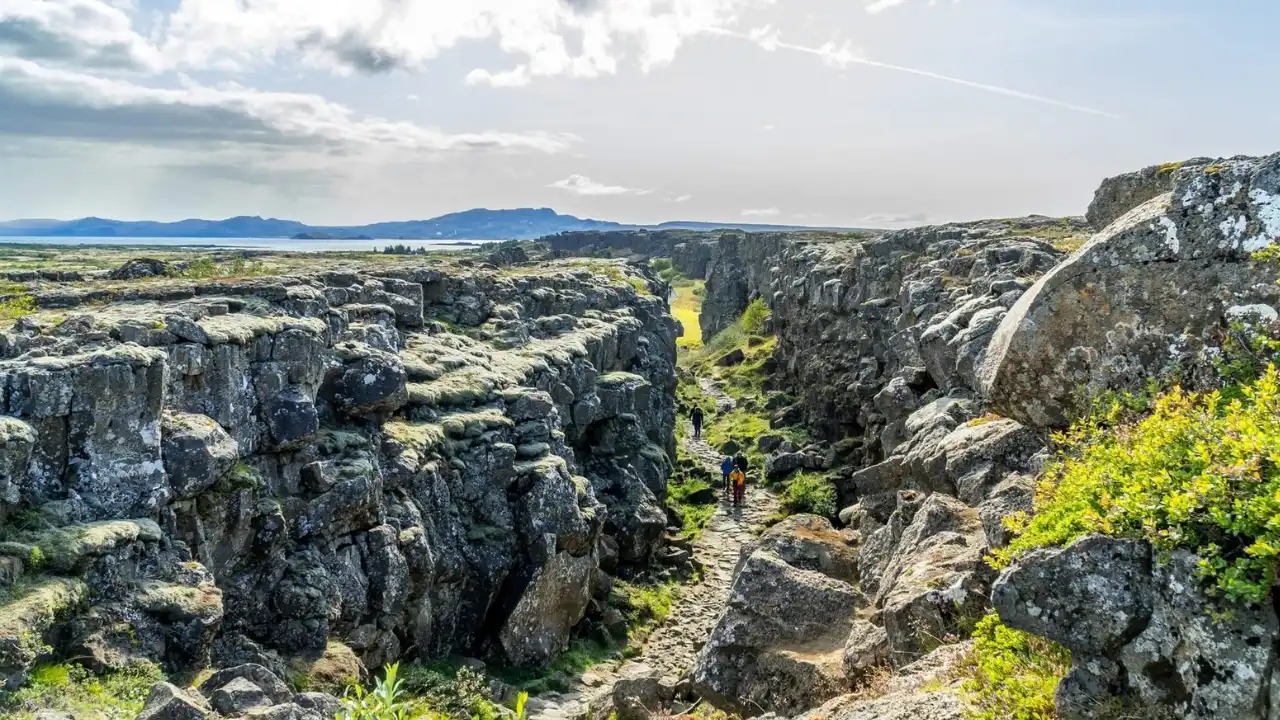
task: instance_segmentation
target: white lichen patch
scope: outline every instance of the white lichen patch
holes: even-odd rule
[[[1227,242],[1220,245],[1222,247],[1233,247],[1242,239],[1247,226],[1247,219],[1243,214],[1233,219],[1230,218],[1219,223],[1218,227]]]
[[[1175,254],[1179,252],[1179,241],[1177,227],[1173,221],[1167,216],[1162,216],[1156,221],[1160,229],[1163,233],[1166,246]]]
[[[1256,251],[1264,248],[1280,237],[1280,195],[1273,194],[1264,189],[1255,187],[1248,193],[1254,216],[1261,225],[1261,232],[1253,237],[1246,240],[1243,248],[1248,251]]]
[[[1229,319],[1244,319],[1259,318],[1265,321],[1274,321],[1280,316],[1275,309],[1270,306],[1263,304],[1252,304],[1248,305],[1233,306],[1227,309],[1226,314]]]

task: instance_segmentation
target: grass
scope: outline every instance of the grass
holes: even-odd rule
[[[32,669],[29,681],[24,687],[0,697],[0,720],[33,720],[37,709],[61,711],[78,718],[100,718],[104,720],[132,720],[140,711],[152,685],[165,680],[163,672],[153,663],[140,661],[121,671],[98,676],[77,664],[54,663],[41,664]]]
[[[717,502],[703,504],[692,502],[691,497],[696,493],[713,488],[709,484],[700,480],[676,477],[668,485],[668,505],[674,510],[681,521],[681,534],[691,542],[696,541],[708,525],[717,508]]]
[[[965,716],[970,720],[1054,720],[1057,716],[1053,697],[1058,684],[1071,665],[1070,653],[1054,643],[1003,625],[995,613],[991,613],[978,622],[973,633],[974,648],[953,671],[963,679],[961,694],[966,703]]]
[[[1161,551],[1186,548],[1200,557],[1200,571],[1213,594],[1229,601],[1261,602],[1270,596],[1280,557],[1280,427],[1280,373],[1270,364],[1258,380],[1206,394],[1189,394],[1176,387],[1155,399],[1149,416],[1112,426],[1107,419],[1124,416],[1127,409],[1115,403],[1108,413],[1094,413],[1054,439],[1062,450],[1039,484],[1034,517],[1014,516],[1005,521],[1018,537],[996,557],[1003,564],[1036,547],[1064,545],[1089,533],[1146,539]]]
[[[677,345],[683,348],[696,349],[702,347],[702,341],[700,321],[700,315],[702,300],[702,293],[704,289],[702,281],[693,281],[692,284],[674,287],[675,296],[671,303],[671,309],[673,316],[683,325],[684,333],[677,341]]]

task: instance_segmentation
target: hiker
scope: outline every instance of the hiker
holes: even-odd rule
[[[730,475],[730,478],[733,490],[733,505],[738,506],[743,503],[745,496],[746,475],[740,468],[735,468]]]
[[[699,439],[703,420],[703,410],[699,407],[694,407],[691,413],[691,420],[695,439]]]
[[[725,456],[722,461],[720,466],[726,497],[730,496],[732,491],[732,486],[730,482],[730,476],[735,466],[733,458]]]
[[[735,467],[741,470],[745,474],[748,470],[748,461],[744,453],[739,453],[734,459],[734,463]]]

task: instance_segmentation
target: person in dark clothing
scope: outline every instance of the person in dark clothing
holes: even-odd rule
[[[700,438],[700,434],[703,421],[703,410],[699,407],[694,407],[690,415],[695,439]]]
[[[730,481],[730,476],[735,466],[733,458],[725,456],[722,461],[720,467],[726,494],[726,496],[730,495],[732,488]]]
[[[748,461],[745,455],[740,453],[734,459],[734,466],[739,469],[745,474],[748,470]]]

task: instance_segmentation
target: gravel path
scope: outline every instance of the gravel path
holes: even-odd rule
[[[682,588],[669,616],[648,638],[637,656],[618,665],[600,665],[585,672],[571,691],[564,694],[551,694],[529,699],[527,707],[532,720],[577,720],[611,705],[612,686],[620,678],[656,677],[674,685],[691,671],[699,651],[711,633],[728,598],[734,569],[742,546],[755,538],[758,532],[778,510],[777,498],[770,491],[749,485],[744,506],[735,509],[722,492],[719,506],[708,526],[693,546],[693,556],[703,567],[701,582]],[[685,433],[684,448],[688,456],[698,459],[719,479],[720,454],[703,440],[693,438],[691,428]],[[703,388],[712,396],[723,395],[713,386]]]

